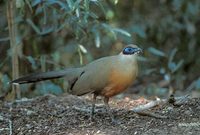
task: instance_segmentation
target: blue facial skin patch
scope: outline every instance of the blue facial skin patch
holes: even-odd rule
[[[139,48],[127,47],[123,50],[123,54],[130,55],[135,53],[139,51],[140,53],[141,49]]]

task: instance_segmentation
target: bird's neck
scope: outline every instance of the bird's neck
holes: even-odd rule
[[[131,75],[132,74],[135,78],[138,74],[138,68],[137,59],[137,55],[119,55],[119,63],[121,63],[119,68],[120,68],[124,71],[128,73],[129,73],[130,77]]]
[[[121,55],[120,53],[119,58],[120,62],[126,64],[127,64],[130,65],[128,64],[133,65],[137,65],[137,56],[135,55]]]

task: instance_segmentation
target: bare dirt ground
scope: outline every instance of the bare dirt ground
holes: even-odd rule
[[[48,95],[35,98],[30,100],[24,99],[19,101],[13,102],[0,102],[0,134],[5,135],[9,134],[20,135],[33,135],[37,134],[42,135],[48,134],[61,135],[74,135],[78,134],[83,135],[143,135],[156,135],[160,134],[163,135],[167,134],[174,135],[200,135],[200,101],[198,98],[189,100],[184,104],[180,106],[174,106],[170,104],[155,107],[149,111],[161,115],[166,116],[169,118],[161,119],[155,118],[147,116],[142,116],[135,113],[130,110],[135,106],[149,102],[142,98],[135,100],[129,98],[117,99],[111,99],[110,104],[112,113],[115,117],[119,124],[112,124],[110,116],[106,112],[102,103],[99,100],[96,108],[97,112],[96,111],[94,121],[90,120],[90,115],[89,111],[91,107],[91,100],[86,96],[82,97],[70,96],[72,95],[58,96]]]

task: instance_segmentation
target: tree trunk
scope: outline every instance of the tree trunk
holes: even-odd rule
[[[7,3],[7,18],[9,31],[10,43],[12,62],[12,78],[15,79],[19,77],[19,58],[18,60],[19,52],[18,54],[20,47],[18,43],[17,45],[17,24],[15,20],[16,14],[16,1],[14,0],[8,0]],[[13,85],[12,88],[12,92],[10,94],[10,100],[15,100],[13,99],[19,98],[21,97],[21,93],[19,87],[20,86]]]

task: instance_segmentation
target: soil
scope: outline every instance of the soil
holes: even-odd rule
[[[114,98],[109,102],[111,109],[111,111],[115,118],[117,122],[113,123],[102,102],[99,99],[96,108],[95,114],[93,120],[90,119],[91,100],[88,96],[78,97],[70,95],[56,96],[50,95],[43,96],[31,99],[26,99],[18,100],[14,102],[0,102],[0,134],[5,135],[9,134],[20,135],[44,135],[46,134],[63,135],[107,135],[159,135],[157,134],[163,135],[167,134],[176,135],[200,135],[200,99],[198,98],[189,99],[188,101],[183,104],[179,106],[174,106],[170,104],[167,104],[160,106],[155,107],[148,111],[161,115],[166,116],[169,118],[160,119],[148,116],[142,116],[137,114],[132,111],[132,108],[140,104],[145,104],[150,101],[142,98],[136,100],[126,97],[122,99]]]

